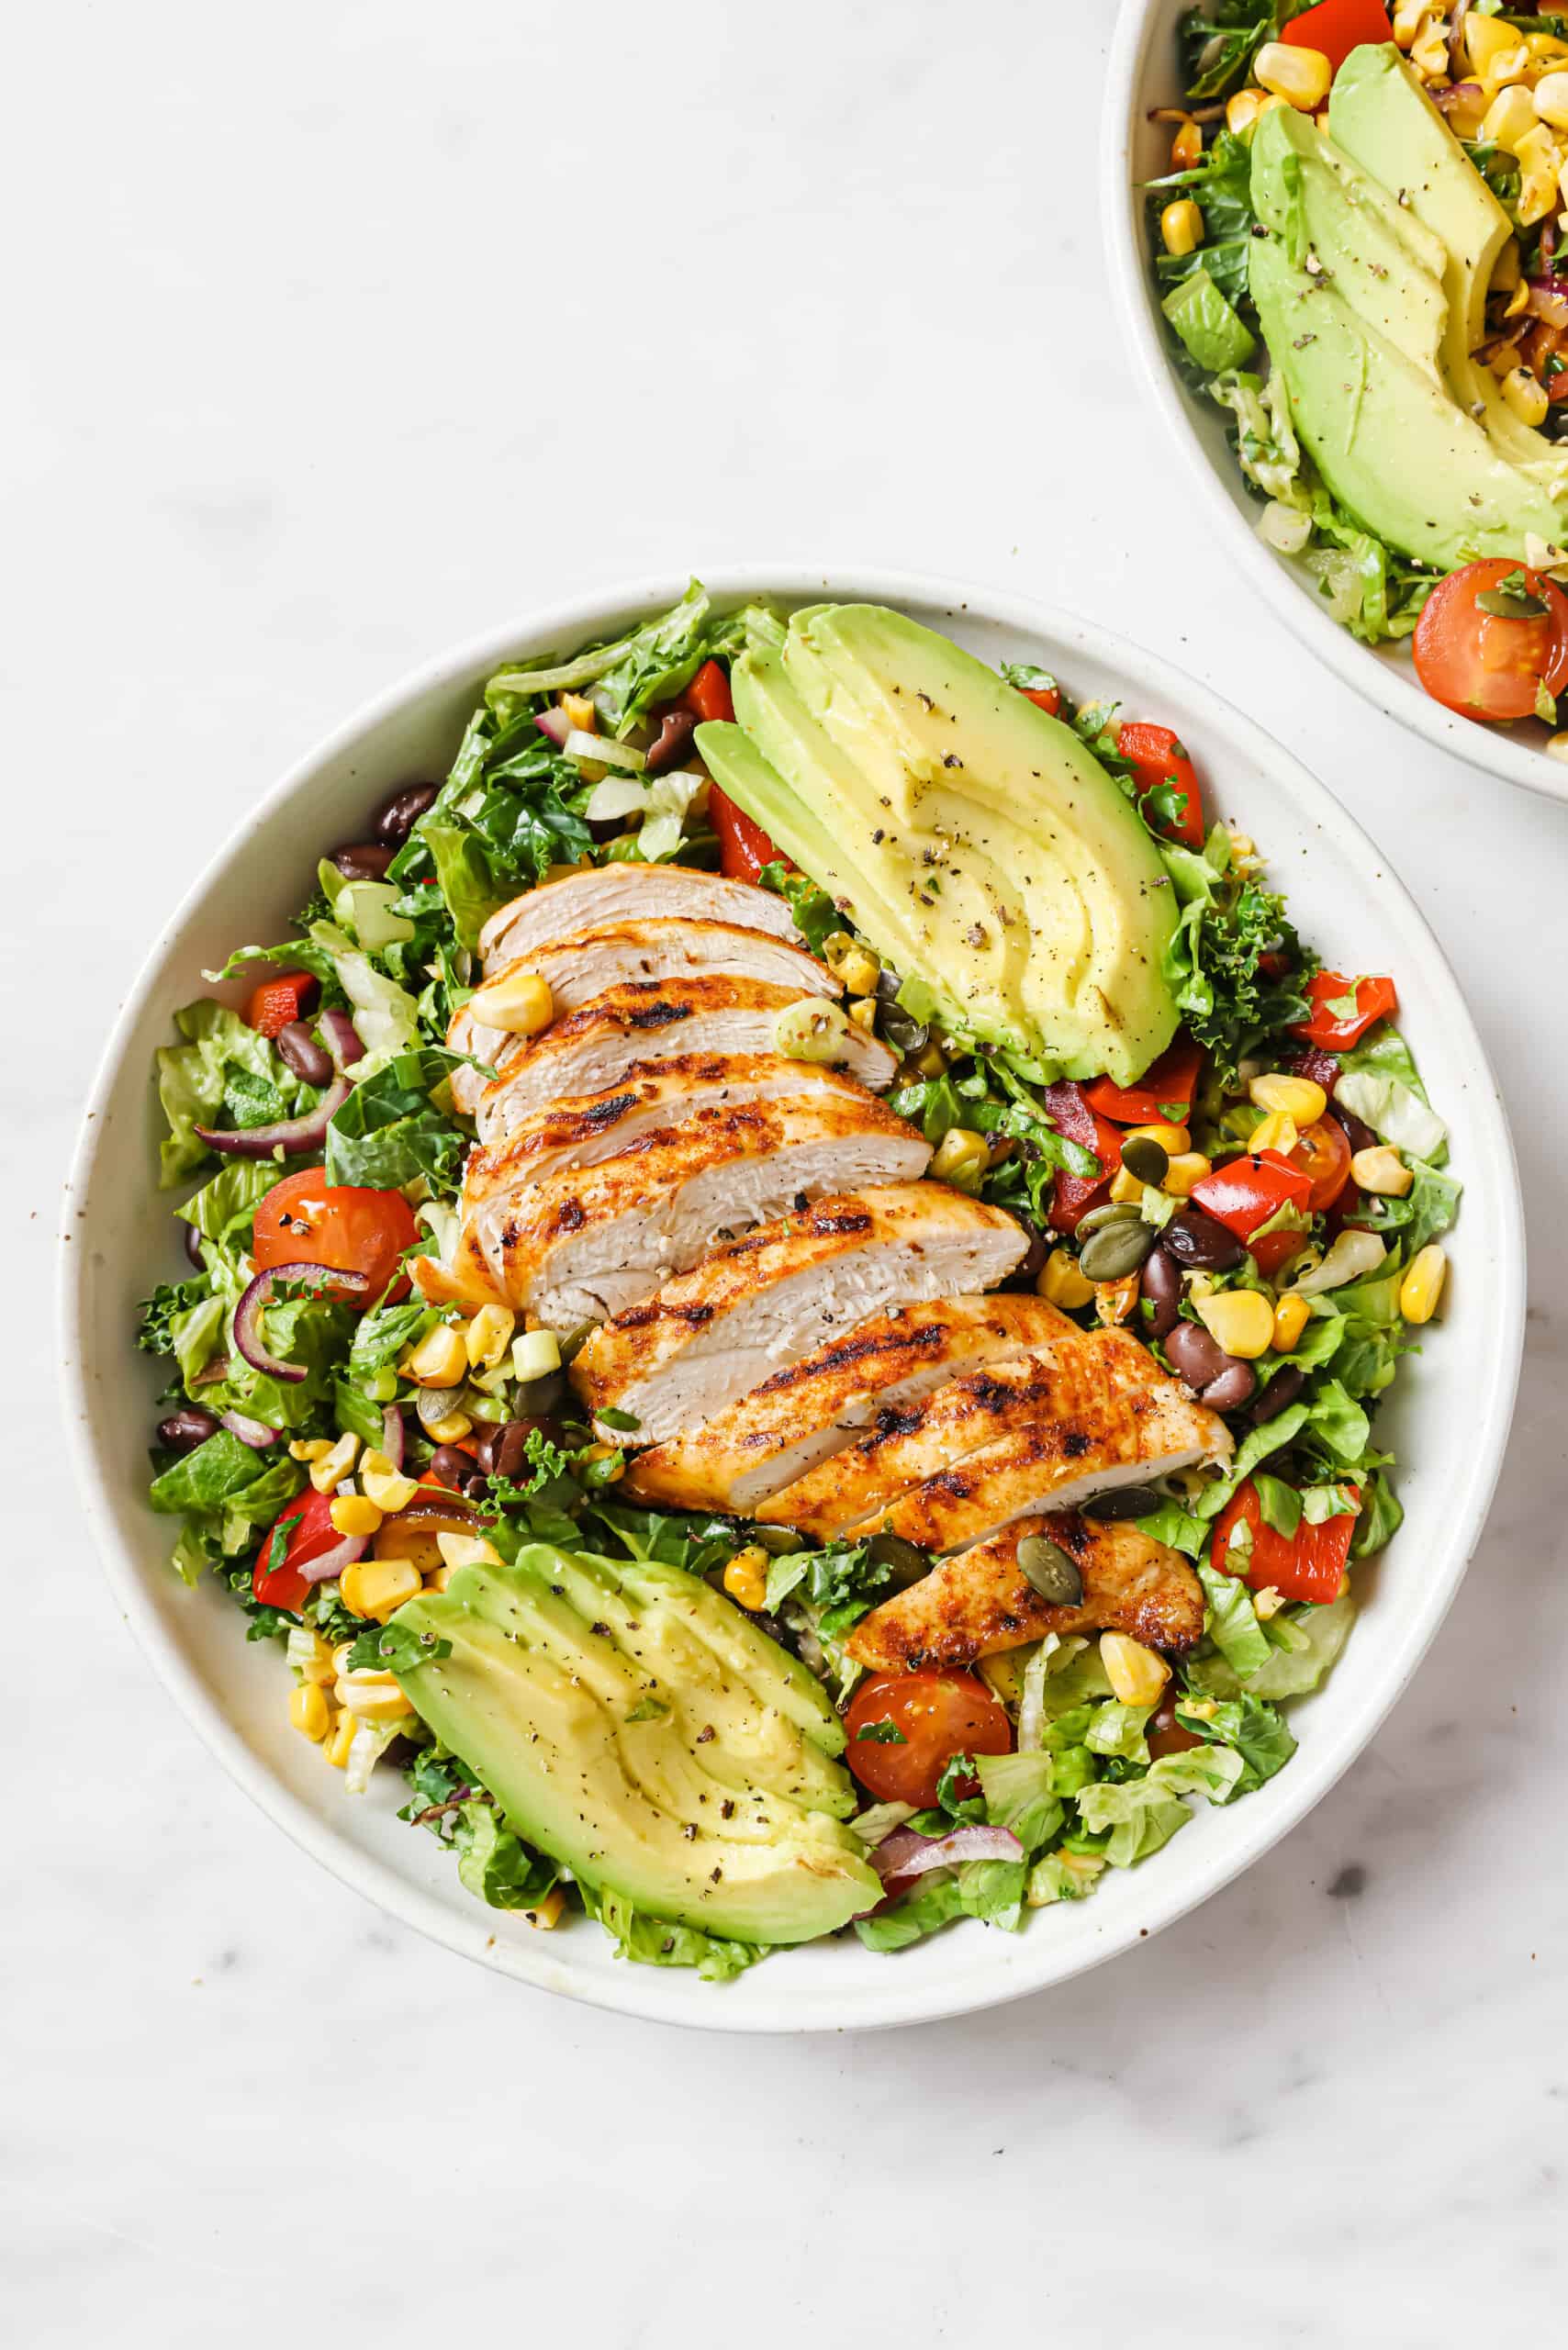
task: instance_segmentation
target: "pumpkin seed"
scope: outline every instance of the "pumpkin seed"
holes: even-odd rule
[[[460,1382],[457,1385],[442,1388],[421,1388],[416,1398],[416,1410],[422,1427],[427,1431],[453,1415],[459,1407],[465,1393],[465,1385]]]
[[[1136,1203],[1106,1203],[1085,1214],[1079,1221],[1076,1229],[1078,1237],[1082,1239],[1112,1224],[1126,1222],[1142,1222],[1141,1210]]]
[[[1081,1251],[1080,1267],[1084,1278],[1096,1282],[1117,1281],[1139,1269],[1154,1248],[1158,1236],[1154,1228],[1139,1220],[1107,1225],[1095,1232]]]
[[[751,1538],[752,1541],[773,1556],[790,1555],[806,1547],[804,1538],[793,1530],[779,1527],[767,1526],[756,1528]]]
[[[1170,1155],[1161,1144],[1151,1136],[1141,1136],[1129,1138],[1122,1147],[1122,1165],[1140,1181],[1157,1188],[1162,1183],[1169,1169]]]
[[[1105,1493],[1080,1505],[1080,1514],[1085,1518],[1099,1522],[1112,1522],[1140,1517],[1152,1514],[1163,1506],[1165,1497],[1148,1486],[1126,1486]]]
[[[1081,1604],[1084,1594],[1081,1570],[1069,1553],[1052,1539],[1036,1534],[1021,1539],[1016,1550],[1016,1562],[1020,1572],[1038,1595],[1052,1605],[1073,1606]]]
[[[898,1587],[903,1589],[924,1578],[930,1571],[932,1562],[927,1553],[913,1542],[891,1534],[879,1534],[872,1538],[868,1545],[868,1556],[872,1561],[891,1570]]]

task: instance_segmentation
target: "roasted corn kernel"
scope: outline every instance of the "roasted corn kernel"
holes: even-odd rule
[[[419,1490],[416,1481],[398,1471],[388,1457],[376,1449],[364,1453],[360,1465],[360,1483],[364,1496],[385,1515],[393,1514],[406,1507]]]
[[[1242,1360],[1256,1360],[1267,1352],[1273,1342],[1274,1307],[1271,1300],[1260,1292],[1244,1290],[1219,1291],[1200,1302],[1197,1310],[1203,1323],[1225,1352]]]
[[[1429,1243],[1416,1255],[1401,1283],[1399,1294],[1400,1311],[1406,1322],[1422,1326],[1432,1318],[1442,1294],[1446,1280],[1447,1258],[1439,1244]]]
[[[366,1558],[344,1569],[339,1584],[342,1604],[353,1615],[385,1623],[391,1614],[421,1588],[421,1575],[409,1559],[394,1557],[385,1559]]]
[[[1108,1630],[1100,1636],[1099,1652],[1114,1696],[1123,1704],[1143,1707],[1156,1704],[1170,1676],[1170,1667],[1159,1654],[1130,1636]]]
[[[1108,1326],[1125,1323],[1134,1311],[1140,1292],[1140,1275],[1135,1270],[1116,1280],[1096,1282],[1093,1286],[1098,1316],[1101,1323]]]
[[[378,1532],[383,1521],[383,1513],[367,1496],[361,1494],[339,1494],[333,1499],[330,1508],[330,1523],[341,1535],[352,1538],[368,1538]]]
[[[1404,1163],[1397,1149],[1388,1146],[1376,1146],[1358,1152],[1352,1157],[1350,1169],[1353,1181],[1361,1191],[1380,1196],[1403,1197],[1410,1192],[1414,1181],[1413,1171]]]
[[[1211,1160],[1205,1155],[1193,1151],[1187,1151],[1171,1156],[1160,1189],[1171,1197],[1183,1198],[1190,1196],[1194,1187],[1213,1171]]]
[[[498,1365],[511,1342],[515,1326],[515,1316],[509,1309],[498,1305],[484,1305],[468,1322],[464,1334],[467,1362],[474,1370],[490,1370]]]
[[[598,731],[598,714],[595,703],[587,696],[566,691],[560,695],[560,706],[573,730],[592,733]]]
[[[1248,1088],[1250,1101],[1267,1113],[1280,1113],[1291,1117],[1301,1129],[1320,1120],[1326,1114],[1328,1101],[1324,1088],[1314,1080],[1275,1070],[1252,1078]]]
[[[289,1718],[296,1730],[318,1744],[325,1738],[330,1726],[331,1711],[323,1689],[313,1682],[303,1682],[292,1690],[289,1700]]]
[[[766,1603],[767,1579],[769,1562],[768,1554],[758,1545],[750,1545],[737,1552],[724,1569],[722,1579],[724,1591],[739,1605],[752,1613],[760,1610]]]
[[[1241,137],[1251,128],[1262,113],[1285,102],[1278,96],[1249,86],[1234,93],[1226,102],[1226,127],[1233,136]]]
[[[1073,1310],[1088,1304],[1094,1296],[1094,1285],[1081,1273],[1076,1258],[1068,1250],[1059,1247],[1052,1249],[1036,1281],[1036,1293],[1062,1310]]]
[[[427,1423],[425,1432],[437,1445],[455,1444],[470,1433],[473,1424],[470,1416],[460,1410],[454,1410],[438,1421]]]
[[[332,1725],[324,1748],[328,1760],[335,1768],[346,1768],[356,1726],[356,1718],[353,1713],[343,1710],[338,1714]]]
[[[1179,198],[1163,207],[1160,218],[1161,237],[1168,252],[1175,256],[1185,256],[1194,251],[1204,241],[1204,216],[1196,202],[1190,198]]]
[[[1120,1166],[1111,1180],[1109,1197],[1112,1202],[1120,1204],[1136,1204],[1141,1202],[1146,1187],[1144,1183],[1125,1166]]]
[[[408,1374],[420,1385],[435,1389],[461,1384],[469,1364],[463,1332],[452,1325],[441,1324],[431,1329],[413,1349],[407,1360]]]
[[[1334,73],[1328,55],[1316,49],[1268,41],[1258,50],[1254,64],[1255,77],[1263,89],[1302,111],[1314,111],[1327,97]]]
[[[1287,1113],[1276,1111],[1268,1113],[1248,1138],[1250,1151],[1257,1154],[1269,1149],[1287,1158],[1301,1139],[1297,1124]]]
[[[1522,364],[1511,368],[1502,381],[1503,397],[1513,413],[1527,425],[1537,427],[1543,423],[1549,411],[1550,402],[1547,391],[1531,372]]]
[[[1203,152],[1202,130],[1197,123],[1189,119],[1182,124],[1173,136],[1170,151],[1170,169],[1175,172],[1191,171],[1200,162]]]
[[[353,1470],[360,1447],[359,1438],[350,1432],[343,1435],[314,1460],[309,1471],[309,1482],[318,1494],[328,1494],[334,1493],[338,1485]]]
[[[1282,1353],[1290,1353],[1298,1343],[1311,1316],[1307,1299],[1295,1295],[1287,1295],[1279,1300],[1274,1310],[1271,1345],[1274,1350]]]
[[[347,1715],[371,1720],[387,1720],[411,1714],[415,1710],[391,1673],[360,1669],[340,1675],[335,1692]]]
[[[554,1016],[554,1002],[549,985],[539,973],[529,971],[504,971],[476,992],[470,1002],[476,1021],[510,1035],[532,1037],[548,1027]]]

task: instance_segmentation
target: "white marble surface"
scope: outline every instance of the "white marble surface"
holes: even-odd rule
[[[9,1229],[26,1236],[9,1374],[7,2122],[1,2212],[13,2341],[55,2346],[585,2338],[609,2346],[692,2338],[980,2340],[1000,2324],[1214,2343],[1423,2345],[1558,2330],[1564,2293],[1562,1363],[1566,812],[1439,761],[1308,667],[1210,551],[1185,479],[1135,399],[1103,290],[1091,172],[1108,7],[1089,0],[631,6],[285,0],[263,13],[58,4],[14,28],[4,181],[12,236],[3,451],[12,1095],[5,1171]],[[1441,934],[1505,1079],[1528,1189],[1536,1304],[1518,1424],[1488,1537],[1433,1655],[1372,1749],[1307,1824],[1241,1882],[1152,1945],[1054,1995],[969,2021],[876,2039],[737,2044],[571,2011],[427,1948],[315,1870],[230,1789],[175,1717],[110,1610],[71,1505],[45,1355],[55,1201],[86,1076],[145,934],[259,789],[325,726],[416,658],[561,588],[766,554],[938,567],[1066,602],[1189,660],[1297,747],[1367,822]]]

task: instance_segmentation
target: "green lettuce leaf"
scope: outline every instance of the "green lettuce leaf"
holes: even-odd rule
[[[1239,1679],[1250,1682],[1273,1654],[1272,1647],[1259,1620],[1249,1586],[1238,1577],[1215,1570],[1202,1561],[1196,1568],[1209,1610],[1208,1633],[1217,1650]]]
[[[202,1165],[212,1155],[195,1132],[196,1125],[218,1126],[230,1122],[238,1127],[265,1124],[293,1114],[301,1099],[315,1100],[314,1090],[304,1088],[267,1041],[233,1012],[215,1001],[203,998],[175,1013],[175,1025],[187,1041],[179,1046],[161,1048],[155,1056],[160,1100],[170,1130],[160,1149],[162,1184],[166,1188]]]
[[[706,1981],[730,1980],[768,1954],[770,1947],[711,1936],[697,1929],[659,1919],[636,1908],[633,1903],[609,1887],[594,1887],[578,1880],[578,1889],[585,1908],[616,1942],[618,1955],[633,1963],[694,1968]]]

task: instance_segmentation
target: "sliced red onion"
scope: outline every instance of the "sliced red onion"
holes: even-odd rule
[[[286,1382],[298,1382],[307,1377],[305,1367],[284,1361],[269,1353],[263,1337],[262,1315],[276,1282],[285,1281],[319,1287],[335,1286],[359,1295],[370,1287],[367,1275],[312,1262],[299,1261],[269,1268],[255,1276],[241,1297],[235,1311],[233,1327],[235,1344],[246,1362],[254,1370]]]
[[[215,1358],[204,1366],[192,1381],[191,1385],[197,1388],[207,1385],[218,1383],[227,1378],[231,1368],[231,1359],[226,1355]]]
[[[220,1415],[220,1425],[251,1449],[266,1449],[277,1441],[278,1430],[234,1410]]]
[[[558,748],[564,749],[567,734],[571,730],[571,722],[565,710],[555,707],[536,717],[534,722],[539,730]]]
[[[1551,278],[1533,277],[1527,281],[1528,290],[1526,308],[1529,315],[1559,329],[1568,328],[1568,295],[1562,291],[1559,282]]]
[[[349,1013],[340,1009],[332,1009],[319,1013],[317,1024],[340,1080],[365,1057],[365,1048]]]
[[[869,1856],[873,1867],[885,1885],[897,1880],[909,1880],[937,1868],[982,1860],[1018,1861],[1024,1857],[1024,1847],[1010,1830],[972,1823],[959,1826],[942,1838],[930,1839],[907,1827],[894,1830]]]
[[[367,1550],[369,1537],[347,1537],[326,1554],[299,1565],[297,1571],[308,1584],[317,1584],[340,1577],[346,1568],[361,1560]]]
[[[196,1125],[195,1132],[208,1147],[223,1154],[250,1158],[270,1158],[280,1149],[286,1155],[302,1155],[324,1147],[329,1121],[353,1091],[346,1078],[340,1075],[315,1108],[298,1118],[241,1130],[214,1130]],[[321,1015],[323,1024],[333,1015]]]
[[[401,1471],[404,1464],[406,1442],[404,1424],[401,1413],[397,1405],[391,1404],[385,1409],[381,1449],[395,1471]]]
[[[1430,93],[1442,113],[1446,116],[1458,109],[1480,111],[1484,107],[1484,94],[1479,83],[1466,81],[1457,83],[1447,88]]]

